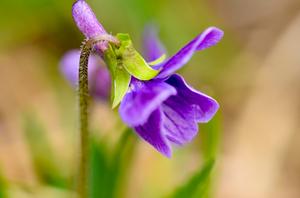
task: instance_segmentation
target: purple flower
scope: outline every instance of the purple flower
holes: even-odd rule
[[[165,156],[170,157],[172,153],[171,144],[183,145],[189,142],[194,138],[198,131],[198,123],[204,123],[209,121],[214,115],[219,107],[218,103],[212,98],[190,87],[181,76],[174,73],[187,63],[191,58],[195,51],[203,50],[214,45],[221,40],[223,33],[220,29],[214,27],[210,27],[201,34],[197,36],[174,55],[162,63],[152,67],[160,70],[159,74],[153,79],[148,81],[142,81],[132,77],[129,88],[120,105],[119,112],[122,119],[126,124],[135,129],[138,135],[150,144],[157,150]],[[87,38],[91,38],[107,33],[98,21],[88,5],[84,1],[80,0],[73,5],[73,16],[77,25]],[[148,29],[145,34],[144,45],[145,56],[148,61],[153,61],[162,56],[165,52],[163,45],[159,42],[156,33],[153,29]],[[100,56],[107,48],[107,43],[101,43],[95,47],[100,50]]]
[[[125,123],[134,128],[138,135],[153,146],[157,150],[165,156],[170,157],[172,153],[171,144],[183,145],[189,142],[194,138],[198,131],[198,123],[206,123],[214,116],[219,107],[218,103],[212,98],[190,87],[180,75],[174,73],[189,61],[194,52],[205,49],[214,45],[222,39],[223,32],[217,28],[213,27],[207,29],[186,45],[174,55],[162,64],[153,67],[161,69],[160,73],[153,79],[149,81],[140,81],[133,78],[128,92],[121,103],[119,110],[121,117]],[[149,61],[154,60],[164,54],[164,49],[157,38],[155,32],[148,30],[144,41],[145,55]]]
[[[88,72],[89,78],[89,85],[90,93],[93,97],[94,98],[98,99],[107,100],[109,95],[111,83],[111,81],[108,70],[105,68],[100,57],[93,55],[92,54],[89,58]],[[62,73],[74,88],[77,88],[79,76],[78,77],[79,64],[80,54],[80,50],[71,50],[64,55],[60,63],[60,69]]]

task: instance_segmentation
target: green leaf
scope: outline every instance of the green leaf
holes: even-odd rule
[[[112,198],[123,197],[123,189],[121,189],[127,185],[123,185],[125,179],[127,179],[128,174],[128,170],[131,164],[132,158],[133,157],[136,140],[131,128],[127,128],[123,133],[112,153],[109,151],[104,141],[97,142],[95,139],[92,139],[91,154],[90,172],[91,192],[91,198],[100,198],[98,197]]]
[[[91,198],[108,197],[109,191],[111,190],[109,185],[108,185],[107,181],[109,177],[109,165],[108,163],[109,159],[107,154],[106,145],[103,143],[99,143],[93,138],[92,137],[91,144],[91,148],[90,150],[91,154],[90,161],[91,159],[90,166],[90,190]]]
[[[131,77],[129,73],[124,69],[123,64],[120,59],[118,60],[116,55],[112,46],[109,46],[108,50],[105,51],[104,57],[105,61],[107,64],[111,74],[112,80],[111,96],[112,108],[115,108],[122,100],[128,89],[130,83]]]
[[[120,197],[124,197],[123,196],[126,190],[126,185],[128,182],[127,180],[130,175],[129,172],[130,166],[132,165],[132,161],[134,156],[134,152],[136,145],[137,140],[133,131],[131,128],[127,128],[123,133],[114,151],[113,156],[111,163],[110,185],[115,188],[111,191],[112,193],[112,197],[116,198]]]
[[[184,185],[178,188],[177,189],[171,196],[168,197],[173,198],[180,198],[187,197],[191,198],[194,197],[201,198],[205,196],[206,190],[205,190],[209,182],[210,178],[210,174],[213,168],[214,164],[214,160],[209,160],[204,164],[203,168],[198,171],[200,172],[195,173]],[[197,195],[197,196],[194,195],[198,194]]]
[[[117,36],[121,43],[121,46],[116,50],[117,58],[121,59],[124,67],[131,75],[140,80],[149,80],[155,77],[159,72],[159,70],[156,70],[150,67],[141,55],[136,51],[128,34],[124,34],[118,33]]]

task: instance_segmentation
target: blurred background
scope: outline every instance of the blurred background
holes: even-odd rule
[[[94,197],[99,197],[109,187],[114,186],[115,195],[103,194],[102,197],[166,197],[196,175],[208,159],[215,158],[215,164],[209,184],[206,196],[220,198],[296,198],[300,197],[300,62],[300,0],[294,0],[142,0],[89,0],[88,2],[107,31],[115,34],[119,32],[130,33],[136,46],[140,50],[143,29],[146,23],[152,22],[158,26],[161,39],[171,55],[208,26],[216,26],[224,30],[225,34],[224,38],[218,45],[195,54],[191,61],[180,72],[192,86],[216,98],[221,106],[217,116],[209,123],[200,127],[199,135],[192,143],[175,151],[172,159],[166,159],[145,143],[141,141],[131,132],[129,137],[124,137],[123,126],[116,111],[112,111],[107,103],[97,101],[93,103],[91,124],[94,138],[92,158],[95,178]],[[61,74],[59,68],[60,59],[66,51],[79,47],[83,39],[72,20],[71,9],[73,1],[69,0],[1,0],[0,5],[0,178],[0,197],[71,197],[76,166],[78,126],[77,117],[78,111],[76,93]],[[116,175],[114,170],[119,170],[116,184],[107,186],[105,182]],[[180,194],[176,197],[191,197]]]

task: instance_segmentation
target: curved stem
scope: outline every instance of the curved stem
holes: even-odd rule
[[[89,96],[88,83],[88,61],[92,48],[90,44],[84,43],[82,47],[80,58],[79,69],[79,95],[80,117],[80,156],[79,175],[78,190],[78,194],[80,198],[88,198],[88,193],[89,191],[88,186],[89,176],[88,172],[89,160],[88,158],[89,154],[89,142],[88,117]]]
[[[78,192],[79,198],[89,198],[89,155],[90,143],[89,145],[90,138],[88,126],[88,119],[89,121],[88,114],[89,103],[88,74],[88,63],[89,57],[91,53],[93,45],[100,41],[107,41],[115,45],[119,45],[119,41],[111,35],[102,35],[95,38],[90,39],[83,43],[80,56],[79,69],[79,88],[78,92],[79,96],[80,121],[80,158],[79,171]]]

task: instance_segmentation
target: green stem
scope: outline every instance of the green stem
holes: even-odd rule
[[[88,126],[88,122],[89,118],[88,117],[89,99],[88,78],[88,63],[89,57],[91,53],[93,45],[100,41],[106,41],[114,44],[115,45],[119,45],[119,41],[114,37],[110,35],[105,34],[91,39],[83,43],[80,56],[79,69],[79,93],[80,119],[80,158],[79,171],[78,192],[79,198],[89,198],[89,156],[90,146],[89,142],[90,138]]]
[[[79,95],[80,117],[80,156],[79,175],[78,190],[78,194],[80,198],[88,198],[89,190],[88,186],[89,176],[88,165],[89,167],[89,158],[88,160],[89,152],[89,142],[88,117],[89,96],[88,83],[88,60],[92,49],[90,43],[84,43],[82,47],[80,58],[79,69]]]

